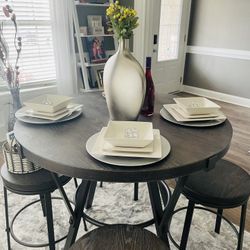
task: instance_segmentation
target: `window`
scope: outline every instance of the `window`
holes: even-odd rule
[[[35,85],[42,85],[54,83],[56,78],[54,57],[51,22],[49,4],[49,0],[17,0],[15,1],[9,1],[9,3],[13,9],[17,17],[18,31],[18,36],[22,36],[22,50],[19,61],[20,73],[20,86]],[[5,18],[5,17],[1,11],[0,17],[0,21],[4,21],[4,36],[9,46],[10,63],[13,65],[16,57],[16,52],[13,45],[14,31],[13,23]],[[0,86],[5,84],[0,77]]]
[[[182,9],[182,4],[183,0],[161,0],[160,26],[159,29],[159,38],[158,57],[158,61],[162,61],[178,59],[179,45],[179,41],[181,21]]]

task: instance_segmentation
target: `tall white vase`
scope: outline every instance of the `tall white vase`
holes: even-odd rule
[[[129,40],[119,39],[119,45],[118,50],[106,63],[104,69],[104,89],[108,108],[111,121],[112,120],[137,120],[139,114],[144,100],[146,88],[146,82],[144,72],[141,66],[138,61],[134,58],[129,49]]]

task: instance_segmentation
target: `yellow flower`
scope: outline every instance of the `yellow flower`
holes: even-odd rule
[[[126,8],[125,6],[120,6],[119,1],[115,1],[112,5],[111,3],[108,9],[107,7],[106,14],[110,20],[113,27],[112,27],[114,32],[115,31],[118,37],[129,38],[130,38],[133,33],[132,29],[135,29],[138,25],[137,19],[138,21],[137,13],[134,9],[130,8]]]

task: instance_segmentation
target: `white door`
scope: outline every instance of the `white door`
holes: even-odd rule
[[[154,82],[157,90],[160,91],[172,92],[180,90],[183,78],[186,43],[190,10],[191,0],[157,0],[153,2],[152,10],[153,16],[152,28],[149,35],[152,42],[151,46],[152,52],[152,73]]]

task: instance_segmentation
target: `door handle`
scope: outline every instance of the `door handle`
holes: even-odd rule
[[[155,46],[158,42],[158,35],[156,34],[154,34],[153,39],[153,43]]]

